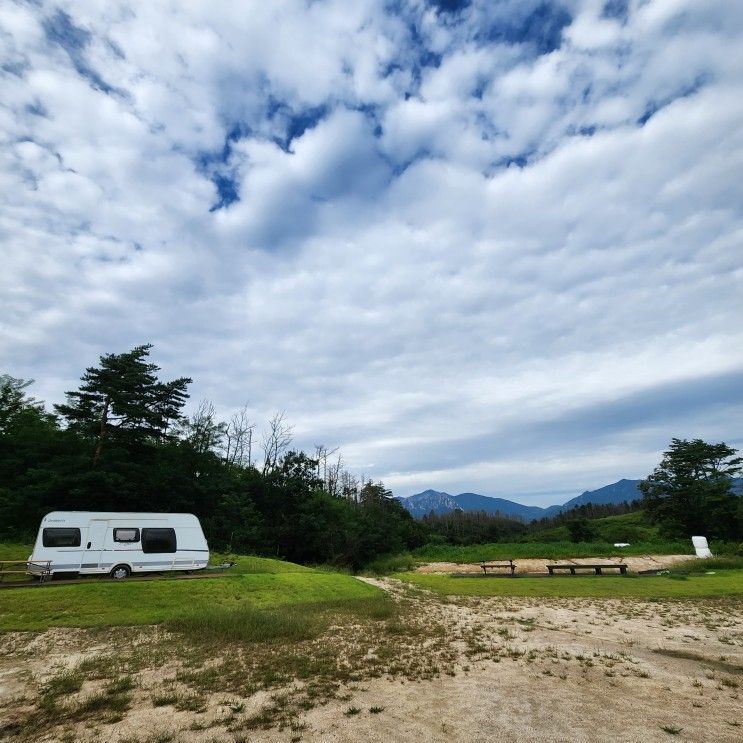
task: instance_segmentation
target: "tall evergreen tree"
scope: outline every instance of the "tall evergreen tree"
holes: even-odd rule
[[[43,408],[43,404],[37,401],[26,393],[26,389],[33,384],[33,380],[25,380],[6,374],[0,374],[0,435],[8,432],[25,416],[30,415],[35,418],[46,415]]]
[[[88,367],[81,378],[82,383],[77,391],[66,391],[67,404],[55,405],[56,410],[66,421],[69,428],[96,441],[94,461],[99,459],[106,441],[110,439],[126,445],[156,441],[167,438],[170,428],[179,418],[183,406],[188,397],[187,386],[193,380],[184,377],[168,382],[160,382],[156,376],[160,368],[147,360],[152,346],[147,343],[122,354],[107,354],[101,357],[99,367]]]
[[[705,535],[720,538],[738,538],[742,526],[738,523],[738,497],[731,492],[732,479],[741,469],[743,458],[735,456],[737,451],[724,443],[710,444],[698,439],[689,441],[674,438],[659,465],[639,486],[644,496],[643,501],[648,514],[669,534],[680,536]]]

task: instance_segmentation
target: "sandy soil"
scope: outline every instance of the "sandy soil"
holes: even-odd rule
[[[545,558],[523,558],[515,559],[516,573],[546,573],[546,564],[555,563],[567,564],[616,563],[622,563],[627,564],[630,571],[635,572],[642,570],[663,569],[677,563],[694,559],[693,555],[664,555],[630,556],[619,558],[614,557],[580,558],[553,560]],[[483,574],[479,563],[469,564],[462,564],[446,562],[431,562],[418,567],[416,572],[429,573],[462,573],[469,572]],[[508,570],[498,571],[507,574]]]
[[[365,579],[385,589],[427,619],[446,628],[446,636],[429,642],[448,643],[457,658],[452,667],[433,680],[419,681],[383,677],[346,684],[334,700],[303,713],[295,729],[252,730],[234,734],[226,731],[226,700],[246,705],[243,714],[252,714],[265,703],[269,695],[264,691],[241,699],[228,688],[204,696],[207,710],[195,712],[156,707],[144,694],[122,720],[112,725],[81,725],[65,738],[59,729],[40,737],[38,741],[212,743],[235,741],[346,743],[429,741],[436,743],[547,742],[594,743],[678,740],[723,743],[743,740],[743,706],[739,697],[743,680],[743,601],[666,602],[626,600],[501,598],[443,599],[390,579]],[[70,668],[86,656],[120,647],[114,638],[81,630],[51,630],[43,634],[13,633],[0,646],[0,726],[15,713],[12,698],[28,702],[34,686],[53,666]],[[174,670],[168,667],[148,669],[137,681],[144,690]],[[142,642],[167,640],[157,628],[141,628]]]

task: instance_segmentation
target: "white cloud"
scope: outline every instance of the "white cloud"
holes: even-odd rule
[[[473,5],[458,15],[436,13],[421,0],[388,12],[379,2],[339,2],[195,3],[173,5],[61,5],[85,42],[72,47],[43,33],[58,9],[10,4],[0,10],[2,249],[0,348],[7,372],[37,378],[37,393],[55,402],[98,355],[150,340],[166,374],[194,376],[193,397],[210,396],[225,413],[249,400],[257,417],[286,409],[302,444],[341,444],[348,462],[405,493],[428,487],[522,495],[597,486],[619,477],[642,475],[674,434],[736,440],[741,403],[728,382],[742,372],[740,171],[743,159],[743,81],[736,57],[743,35],[743,13],[731,3],[637,2],[626,22],[601,17],[601,2],[569,3],[572,21],[556,35],[527,21],[534,4]],[[217,174],[240,197],[231,204],[218,189]]]

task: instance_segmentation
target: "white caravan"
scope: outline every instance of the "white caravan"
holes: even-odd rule
[[[199,520],[192,514],[61,511],[47,514],[42,520],[32,554],[29,559],[28,572],[32,575],[42,575],[45,569],[44,565],[48,560],[51,573],[107,574],[116,579],[123,579],[136,572],[150,572],[203,569],[208,565],[209,551]]]

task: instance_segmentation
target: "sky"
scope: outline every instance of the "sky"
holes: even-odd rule
[[[421,490],[474,491],[543,506],[620,479],[647,476],[672,438],[702,438],[742,447],[743,379],[743,4],[726,0],[389,0],[320,0],[124,2],[7,2],[0,7],[0,372],[36,380],[32,392],[51,405],[101,356],[150,342],[164,378],[192,376],[191,407],[208,398],[225,418],[245,404],[258,424],[284,410],[299,447],[339,446],[349,471],[382,481],[403,497]]]

